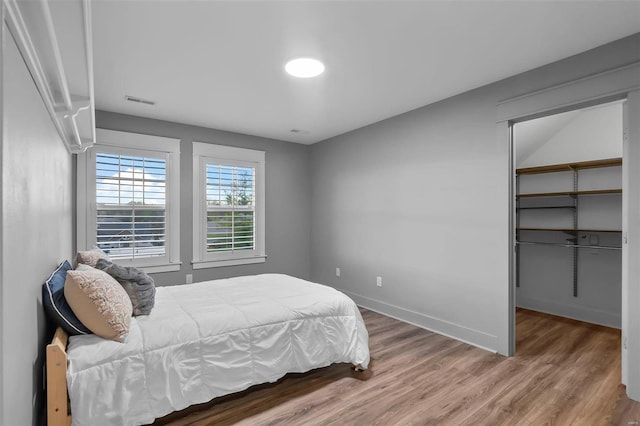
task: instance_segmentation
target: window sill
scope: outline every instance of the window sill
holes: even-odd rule
[[[260,255],[244,258],[227,259],[215,260],[193,260],[192,265],[193,269],[200,269],[220,267],[229,266],[233,266],[250,264],[263,263],[266,261],[266,255]]]
[[[171,272],[180,271],[181,267],[181,262],[174,263],[167,264],[151,265],[140,265],[136,267],[142,270],[147,273],[152,273]]]

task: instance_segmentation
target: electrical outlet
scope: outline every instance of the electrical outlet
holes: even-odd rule
[[[193,283],[193,275],[191,274],[186,274],[186,284],[190,284]]]
[[[382,287],[382,278],[381,276],[377,276],[376,279],[376,284],[378,287]]]
[[[335,271],[336,275],[336,277],[340,277],[341,275],[341,270],[338,266]]]

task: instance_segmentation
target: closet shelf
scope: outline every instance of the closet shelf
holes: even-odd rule
[[[593,229],[571,228],[550,228],[528,227],[517,227],[516,229],[519,231],[551,231],[562,232],[571,234],[580,233],[616,233],[620,234],[622,232],[621,230],[601,229]]]
[[[590,195],[613,194],[621,194],[623,189],[619,189],[614,189],[587,190],[579,191],[567,191],[557,192],[539,193],[517,194],[516,197],[519,198],[535,198],[550,197],[573,196]]]
[[[581,169],[585,169],[617,166],[622,165],[622,158],[613,158],[607,159],[590,161],[567,163],[558,164],[534,167],[522,168],[516,170],[516,174],[520,175],[527,174],[531,174],[548,173],[568,171],[575,171]]]
[[[611,246],[584,245],[573,244],[551,243],[542,242],[524,241],[517,241],[516,244],[521,245],[540,245],[557,247],[576,248],[596,249],[611,250],[621,250],[621,247]]]
[[[539,245],[570,248],[572,252],[573,286],[573,296],[578,298],[578,259],[582,248],[613,250],[620,250],[621,247],[578,244],[578,237],[582,237],[586,234],[598,234],[621,235],[622,230],[604,229],[584,229],[579,227],[579,204],[585,199],[581,196],[588,196],[594,201],[598,198],[604,203],[619,202],[618,197],[594,197],[610,194],[621,194],[623,189],[617,188],[581,190],[579,184],[580,170],[613,167],[619,167],[623,164],[620,157],[600,160],[566,163],[516,169],[516,240],[520,239],[522,232],[530,231],[539,232],[539,238],[528,238],[544,240],[542,232],[564,233],[572,237],[565,242],[557,242],[517,241],[517,244]],[[521,226],[521,215],[527,216],[526,210],[535,210],[549,209],[566,209],[572,216],[572,225],[566,228],[560,227],[568,224],[555,222],[557,227],[533,227]],[[520,178],[524,175],[535,175],[545,173],[556,173],[555,177],[549,179],[562,181],[568,184],[567,179],[572,178],[572,186],[564,186],[573,190],[535,193],[520,193]],[[559,214],[551,214],[548,216],[566,219],[566,211]],[[516,250],[516,264],[520,264],[520,251]],[[520,287],[519,273],[516,273],[516,286]],[[556,202],[549,202],[555,197]],[[536,181],[536,177],[531,180]],[[598,241],[597,237],[594,242]]]

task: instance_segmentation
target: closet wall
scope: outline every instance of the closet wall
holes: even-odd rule
[[[589,195],[542,197],[518,197],[518,258],[516,299],[517,306],[613,327],[620,328],[621,308],[621,250],[608,248],[621,246],[621,232],[602,232],[621,230],[621,194],[607,191],[622,188],[621,165],[607,167],[583,168],[547,173],[519,174],[517,193],[522,194],[597,191]],[[516,168],[524,171],[533,167],[567,163],[588,164],[592,161],[622,157],[622,103],[615,103],[517,124],[514,129],[516,153]],[[539,229],[565,229],[566,231],[543,231]],[[586,231],[570,232],[574,227]],[[573,249],[573,245],[587,246]]]

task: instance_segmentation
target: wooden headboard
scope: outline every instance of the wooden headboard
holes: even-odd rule
[[[67,388],[66,376],[67,370],[67,355],[66,351],[68,339],[68,335],[62,328],[58,327],[51,342],[46,348],[46,369],[47,391],[47,422],[48,426],[67,426],[71,425],[71,418]]]

